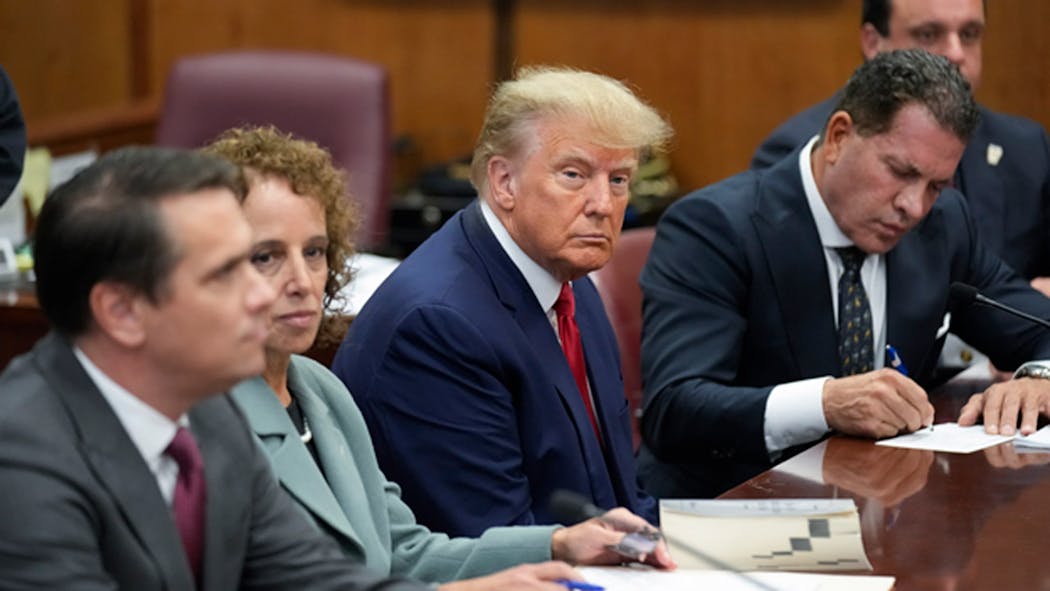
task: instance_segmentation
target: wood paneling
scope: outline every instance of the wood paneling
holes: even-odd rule
[[[302,0],[292,3],[285,0],[155,0],[152,55],[154,72],[166,72],[178,56],[234,48],[270,48],[317,51],[349,55],[385,65],[390,72],[394,130],[397,135],[410,135],[419,151],[414,157],[424,162],[437,162],[470,151],[494,72],[490,55],[493,35],[493,24],[487,0],[467,0],[452,2],[403,1]],[[163,74],[155,80],[154,92],[161,93],[164,81]]]
[[[79,110],[116,105],[126,100],[131,94],[132,60],[129,37],[129,0],[0,0],[0,61],[14,81],[29,126],[43,118],[73,113]]]
[[[492,81],[499,75],[495,61],[497,11],[510,11],[509,46],[515,65],[547,63],[594,69],[629,81],[671,120],[678,132],[672,161],[683,188],[699,187],[744,169],[756,144],[785,117],[831,94],[860,62],[858,0],[297,0],[0,0],[0,60],[16,80],[30,126],[57,127],[43,119],[102,107],[107,111],[159,98],[170,66],[179,56],[235,48],[300,49],[350,55],[384,64],[390,71],[395,133],[407,139],[399,167],[405,173],[470,152]],[[1042,30],[1050,18],[1050,3],[1025,0],[989,1],[984,80],[977,96],[988,106],[1050,123],[1050,42]]]

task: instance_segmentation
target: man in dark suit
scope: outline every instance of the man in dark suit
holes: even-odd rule
[[[972,134],[953,178],[953,184],[966,198],[984,243],[1039,290],[1050,295],[1050,214],[1050,141],[1040,125],[1028,119],[996,112],[981,106],[978,125]],[[866,60],[883,51],[919,47],[946,57],[958,66],[975,92],[980,82],[985,21],[983,0],[864,0],[862,13],[861,48]],[[769,168],[819,132],[841,97],[840,93],[796,115],[777,128],[758,148],[751,163],[753,169]]]
[[[14,360],[0,377],[0,476],[4,497],[0,507],[0,580],[5,588],[61,589],[424,589],[423,585],[381,578],[347,562],[336,545],[313,527],[274,481],[268,464],[231,400],[213,395],[262,370],[267,311],[274,293],[249,264],[250,230],[234,194],[245,190],[239,170],[222,159],[188,152],[136,148],[108,154],[58,190],[45,204],[38,222],[35,251],[39,301],[55,329],[28,354]]]
[[[1050,317],[1050,302],[980,244],[964,198],[948,186],[978,114],[966,81],[946,59],[917,49],[882,53],[858,68],[821,135],[766,171],[749,171],[696,192],[675,203],[660,222],[651,254],[640,280],[643,293],[642,365],[646,392],[642,429],[645,442],[639,468],[644,483],[660,496],[714,496],[824,436],[829,431],[880,438],[929,425],[933,412],[923,387],[929,385],[948,326],[982,348],[1002,368],[1050,357],[1050,333],[1023,320],[978,307],[953,307],[947,292],[956,280],[1041,317]],[[1050,383],[1037,379],[1018,379],[991,387],[991,401],[1027,401],[1021,430],[1033,432],[1039,406],[1047,403]],[[1017,406],[984,407],[980,397],[973,404],[985,412],[986,428],[1013,432],[1018,414]],[[896,347],[908,373],[888,369],[887,344]]]
[[[549,504],[553,491],[568,488],[602,507],[624,506],[650,520],[655,517],[655,501],[636,486],[630,427],[615,338],[588,273],[606,263],[619,234],[631,180],[643,150],[664,143],[671,134],[670,126],[619,82],[587,72],[531,68],[498,88],[489,105],[472,163],[472,179],[482,198],[454,217],[400,265],[361,310],[337,354],[333,369],[348,386],[366,416],[383,471],[399,485],[421,524],[455,535],[478,535],[491,526],[556,523]]]
[[[8,199],[21,177],[27,143],[26,129],[18,98],[13,83],[5,70],[0,66],[0,207]]]

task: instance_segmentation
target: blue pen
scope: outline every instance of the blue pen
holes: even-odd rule
[[[889,362],[889,365],[903,375],[908,377],[909,373],[908,370],[898,352],[891,344],[886,344],[886,351]],[[932,419],[928,429],[933,432]]]
[[[569,580],[565,579],[556,580],[555,582],[570,590],[577,591],[604,591],[604,587],[586,582]]]
[[[908,370],[898,352],[892,345],[886,344],[886,351],[889,361],[889,365],[903,375],[908,377],[909,373]]]

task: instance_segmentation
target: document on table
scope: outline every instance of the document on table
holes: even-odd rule
[[[679,569],[671,572],[647,569],[616,567],[585,567],[577,569],[589,583],[600,585],[607,591],[648,591],[656,589],[663,591],[695,591],[699,589],[708,589],[722,591],[754,591],[770,588],[780,591],[888,591],[894,585],[894,578],[886,576],[862,576],[777,572],[754,572],[740,573],[724,571]]]
[[[853,499],[766,499],[762,500],[662,500],[660,504],[661,528],[676,562],[683,568],[790,571],[805,570],[833,571],[840,570],[872,570],[864,550],[858,512]]]
[[[876,442],[877,445],[913,449],[918,449],[957,453],[969,453],[1010,441],[1014,441],[1015,445],[1030,447],[1050,447],[1050,432],[1046,427],[1027,437],[1016,435],[1006,436],[985,434],[983,425],[961,427],[955,423],[943,423],[937,425],[932,429],[921,429],[916,432]]]

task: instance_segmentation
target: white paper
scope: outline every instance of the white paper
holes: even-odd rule
[[[1034,433],[1028,436],[1016,435],[1013,442],[1015,446],[1033,449],[1043,449],[1050,450],[1050,424],[1040,429]]]
[[[577,569],[589,583],[600,585],[607,591],[688,591],[707,590],[730,591],[750,591],[774,589],[778,591],[887,591],[893,587],[894,577],[872,576],[831,575],[805,573],[759,572],[738,573],[729,571],[708,571],[681,569],[669,572],[646,569],[615,567],[585,567]]]
[[[682,568],[741,571],[868,571],[872,568],[864,549],[858,512],[853,499],[765,499],[761,500],[660,500],[660,519],[662,532],[672,554]]]
[[[993,446],[1012,440],[1015,436],[992,435],[985,433],[983,425],[961,427],[955,423],[943,423],[935,425],[933,429],[921,429],[916,432],[888,439],[877,441],[877,445],[902,448],[929,450],[956,453],[969,453]]]

